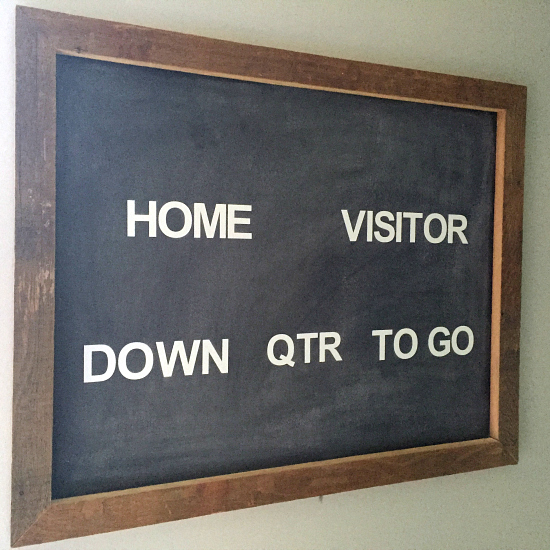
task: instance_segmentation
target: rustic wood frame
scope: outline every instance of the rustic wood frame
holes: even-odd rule
[[[104,532],[283,501],[517,463],[518,448],[518,383],[523,181],[526,87],[332,58],[241,44],[27,8],[17,7],[16,186],[16,233],[12,509],[12,546],[19,546]],[[254,81],[485,110],[497,112],[497,137],[493,273],[490,438],[359,456],[56,500],[51,499],[53,369],[54,359],[56,69],[56,53]]]

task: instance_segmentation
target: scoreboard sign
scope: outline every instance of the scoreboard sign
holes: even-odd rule
[[[510,464],[517,462],[517,391],[522,185],[525,89],[518,86],[319,57],[19,8],[17,124],[18,164],[13,503],[13,544],[22,545],[377,485]]]

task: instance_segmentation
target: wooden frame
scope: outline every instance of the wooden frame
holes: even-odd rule
[[[20,7],[17,11],[17,160],[15,310],[12,501],[12,545],[19,546],[98,533],[277,502],[517,463],[518,449],[518,387],[523,163],[526,89],[520,86],[344,60],[228,42]],[[493,278],[490,438],[366,455],[51,501],[51,486],[55,255],[56,53],[247,80],[492,111],[497,113],[497,138]]]

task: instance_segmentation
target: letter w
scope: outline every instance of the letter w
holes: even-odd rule
[[[171,377],[173,373],[174,368],[178,355],[182,365],[183,371],[186,376],[192,375],[193,373],[200,345],[200,340],[194,340],[191,350],[189,359],[187,356],[183,342],[184,341],[174,341],[172,351],[168,362],[165,349],[163,342],[156,342],[157,349],[162,370],[164,377]]]

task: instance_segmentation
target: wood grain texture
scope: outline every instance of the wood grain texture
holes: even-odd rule
[[[501,341],[500,337],[501,317],[502,267],[502,238],[504,181],[506,122],[506,111],[502,110],[497,113],[496,146],[495,172],[494,213],[493,252],[492,295],[491,330],[491,354],[490,377],[490,436],[499,439],[500,368],[500,349]]]
[[[518,422],[520,314],[521,280],[523,189],[526,102],[526,88],[518,88],[514,96],[515,100],[514,105],[507,109],[505,145],[502,232],[501,314],[500,331],[499,416],[499,439],[502,443],[506,452],[517,462],[518,458]]]
[[[312,496],[517,463],[522,206],[526,88],[519,86],[239,44],[19,7],[17,13],[17,143],[15,323],[12,498],[12,545],[19,546],[97,533]],[[61,53],[247,80],[498,111],[495,229],[496,241],[493,286],[493,350],[491,392],[491,439],[375,454],[87,496],[51,502],[51,479],[55,242],[55,55]]]
[[[55,65],[51,55],[44,55],[48,49],[44,35],[27,32],[25,19],[18,18],[17,39],[17,66],[18,70],[16,124],[16,230],[14,376],[12,489],[12,532],[14,537],[19,536],[49,504],[50,496],[52,429],[54,298],[55,194]]]
[[[60,500],[52,504],[47,514],[41,515],[33,527],[18,543],[23,545],[122,529],[279,502],[393,483],[397,481],[407,481],[498,466],[508,463],[500,443],[492,439],[482,440],[376,454],[251,472],[183,482]]]

